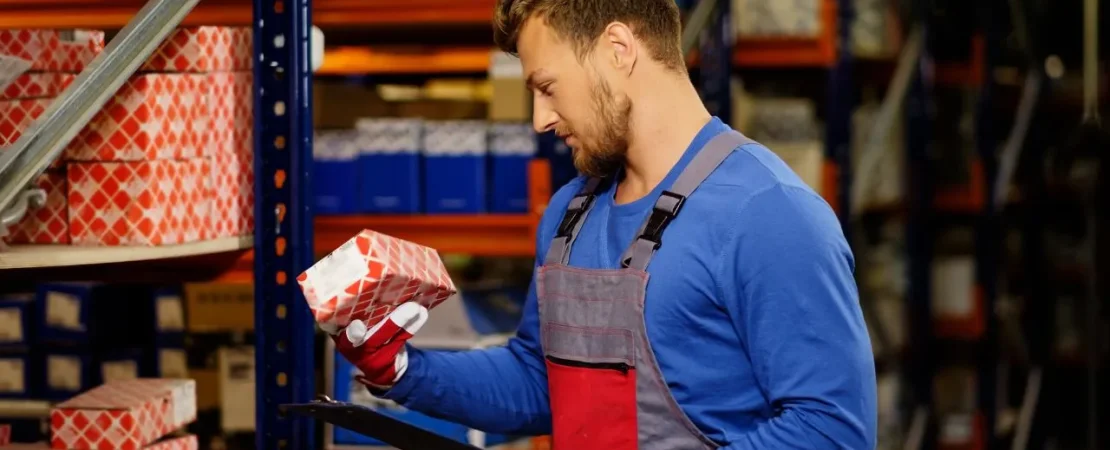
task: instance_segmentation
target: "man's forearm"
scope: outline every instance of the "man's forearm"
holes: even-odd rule
[[[456,352],[409,349],[410,358],[408,371],[395,386],[382,395],[412,410],[487,432],[522,435],[535,435],[549,433],[551,420],[547,391],[546,377],[541,360],[537,362],[525,346],[515,339],[505,347]]]
[[[851,420],[850,416],[808,407],[787,408],[777,416],[759,425],[753,430],[732,441],[720,450],[767,450],[790,449],[836,449],[853,450],[870,449],[869,444],[874,439],[866,436],[867,428],[864,424]]]

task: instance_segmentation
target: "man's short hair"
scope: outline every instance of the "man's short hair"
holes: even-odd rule
[[[669,68],[685,73],[685,62],[681,52],[681,18],[675,0],[498,0],[494,20],[494,39],[500,49],[513,55],[517,55],[517,41],[524,23],[531,18],[542,18],[557,34],[560,38],[569,40],[580,60],[587,56],[600,35],[611,22],[618,21],[628,24],[637,38],[644,42],[651,58]]]

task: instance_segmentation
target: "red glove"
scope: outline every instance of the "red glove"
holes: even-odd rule
[[[348,326],[332,336],[339,352],[363,373],[355,379],[369,387],[381,390],[387,389],[397,382],[407,369],[408,358],[405,343],[427,322],[428,310],[424,306],[411,302],[400,305],[385,319],[371,329],[367,330],[365,323],[358,320],[352,321]]]

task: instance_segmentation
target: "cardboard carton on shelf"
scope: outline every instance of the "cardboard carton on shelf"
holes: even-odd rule
[[[299,275],[297,280],[320,328],[333,334],[354,320],[362,320],[369,328],[381,321],[399,305],[408,302],[416,302],[430,309],[438,305],[457,291],[438,253],[433,249],[370,230],[364,230],[307,270]]]

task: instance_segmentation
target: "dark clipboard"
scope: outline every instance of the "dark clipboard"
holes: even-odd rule
[[[462,443],[397,419],[361,405],[335,401],[322,396],[319,400],[308,403],[279,405],[279,411],[283,414],[292,414],[311,417],[381,441],[400,450],[482,450],[477,447]]]

